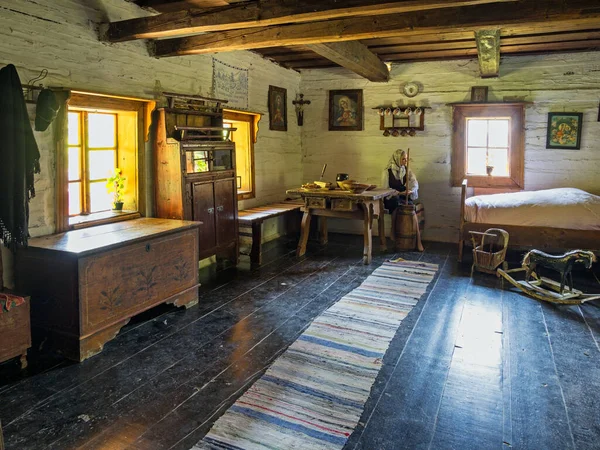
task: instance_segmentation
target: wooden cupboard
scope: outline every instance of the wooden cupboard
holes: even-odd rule
[[[237,188],[235,166],[235,144],[228,139],[231,129],[223,128],[222,111],[219,101],[198,96],[178,96],[173,94],[168,108],[160,108],[157,112],[157,129],[155,143],[156,165],[155,197],[157,217],[201,221],[199,252],[200,259],[215,255],[228,259],[235,264],[238,259]]]

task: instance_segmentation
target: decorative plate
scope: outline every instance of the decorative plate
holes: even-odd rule
[[[416,96],[419,92],[419,86],[415,83],[413,82],[409,82],[404,85],[403,90],[404,94],[408,97],[412,97]]]

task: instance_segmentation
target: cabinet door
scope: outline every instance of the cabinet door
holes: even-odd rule
[[[204,222],[199,231],[200,249],[204,250],[212,248],[216,246],[215,217],[216,211],[214,197],[213,182],[206,183],[193,183],[192,190],[193,199],[192,200],[192,220]]]
[[[214,187],[216,218],[217,245],[221,246],[237,239],[236,215],[237,200],[236,193],[235,179],[215,180]]]

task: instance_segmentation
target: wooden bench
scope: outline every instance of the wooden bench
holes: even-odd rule
[[[240,229],[240,235],[246,237],[251,237],[252,241],[251,249],[249,254],[251,263],[260,265],[262,261],[262,254],[261,250],[262,240],[262,225],[265,220],[289,213],[299,212],[304,204],[302,199],[297,199],[264,205],[244,210],[238,211],[238,217]],[[251,232],[245,230],[251,227]]]

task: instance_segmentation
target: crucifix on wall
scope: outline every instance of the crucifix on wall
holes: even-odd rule
[[[308,105],[312,102],[309,100],[304,100],[304,94],[297,94],[296,99],[292,101],[292,102],[295,107],[296,114],[297,118],[297,122],[298,126],[302,126],[303,124],[303,115],[304,105]]]

